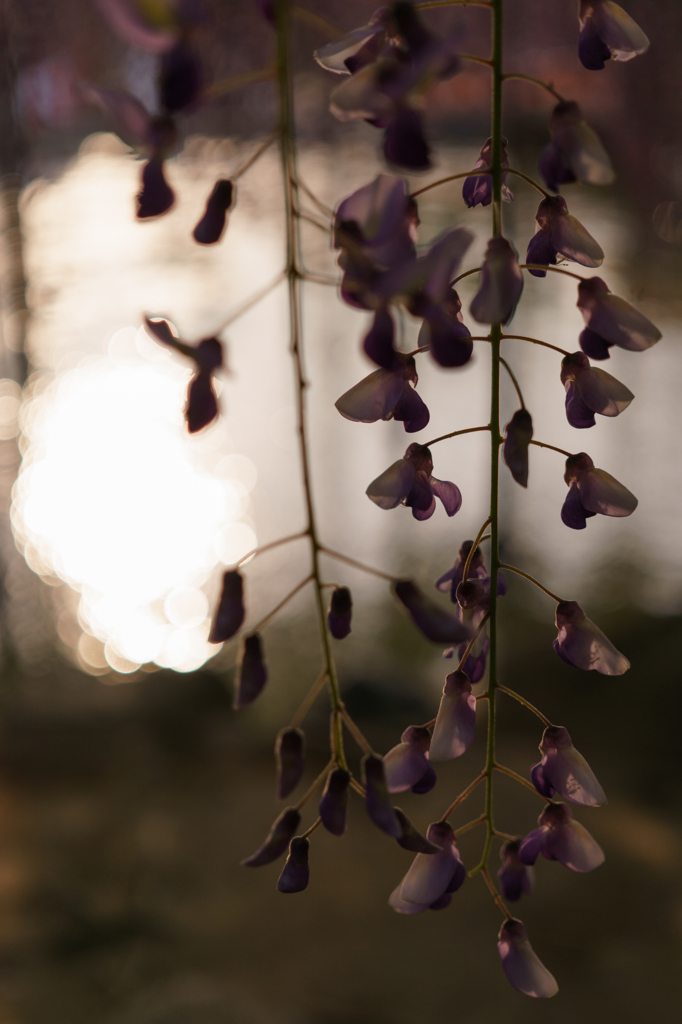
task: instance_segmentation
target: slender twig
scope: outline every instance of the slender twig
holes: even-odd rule
[[[537,587],[558,603],[561,603],[564,599],[559,597],[552,592],[531,575],[515,567],[505,563],[500,563],[500,568],[514,573],[533,583]]]
[[[282,271],[266,285],[238,306],[227,318],[223,323],[219,330],[215,332],[216,336],[255,306],[271,292],[285,279],[286,275],[285,271]]]
[[[345,35],[345,31],[340,28],[326,18],[305,8],[296,5],[291,7],[291,14],[300,20],[307,23],[312,27],[318,29],[333,39],[337,39],[341,38]]]
[[[512,778],[516,781],[548,803],[552,803],[553,801],[539,792],[531,782],[518,773],[509,768],[498,763],[494,763],[492,767],[495,770]]]
[[[269,623],[274,616],[301,590],[315,577],[311,574],[303,580],[286,596],[265,616],[257,622],[258,623],[249,629],[251,633],[259,632],[265,625]]]
[[[488,888],[495,902],[507,920],[512,920],[513,916],[506,906],[500,895],[495,888],[490,878],[487,868],[483,866],[481,873]]]
[[[260,158],[278,138],[278,133],[272,133],[261,146],[257,148],[239,169],[236,173],[232,175],[230,180],[234,183],[246,173]]]
[[[495,830],[494,834],[495,838],[498,838],[503,840],[512,842],[517,841],[519,837],[510,834]]]
[[[483,618],[474,635],[467,645],[459,662],[457,670],[459,672],[463,672],[463,667],[474,645],[484,628],[489,618],[489,612]]]
[[[479,784],[486,778],[487,772],[483,770],[456,798],[441,817],[440,821],[445,822],[450,815],[460,804],[464,802]]]
[[[249,71],[233,76],[229,76],[214,83],[206,89],[205,94],[206,98],[211,99],[217,98],[240,88],[261,82],[270,80],[276,77],[277,69],[273,66]]]
[[[318,274],[307,272],[309,271],[300,271],[296,274],[299,278],[308,282],[329,286],[338,287],[340,283],[340,279],[336,279]]]
[[[585,280],[582,276],[556,266],[541,264],[520,264],[519,269],[534,269],[553,272],[565,275],[580,281]]]
[[[365,754],[374,754],[374,750],[361,731],[357,726],[348,712],[344,705],[342,707],[340,713],[344,723],[358,745]]]
[[[503,75],[503,80],[520,80],[529,82],[538,85],[550,93],[560,102],[564,101],[564,97],[555,89],[552,84],[536,77],[518,73],[508,73]]]
[[[500,361],[507,371],[517,393],[522,408],[526,409],[522,393],[517,379],[506,360],[500,356]]]
[[[323,545],[320,545],[320,551],[336,559],[352,566],[360,570],[391,582],[395,582],[398,578],[376,569],[336,551],[330,549]]]
[[[464,834],[485,821],[485,815],[482,815],[468,822],[455,830],[455,835],[458,837]]]
[[[564,355],[568,355],[569,351],[542,340],[536,339],[526,336],[513,335],[503,334],[503,340],[521,340],[554,350]]]
[[[572,453],[553,445],[532,439],[530,443],[536,446],[543,448],[549,449],[566,456],[567,458],[572,457]]]
[[[481,426],[457,430],[440,436],[425,443],[424,446],[429,447],[436,443],[456,436],[479,431],[490,431],[490,425],[484,425],[486,426]]]
[[[461,59],[468,60],[477,63],[483,64],[489,67],[492,67],[492,61],[489,59],[480,57],[476,55],[465,53],[458,53],[457,56]]]
[[[445,177],[431,183],[412,193],[410,197],[414,198],[434,188],[452,181],[472,176],[477,176],[491,173],[491,167],[467,171]]]
[[[350,781],[350,786],[363,798],[365,797],[366,793],[365,789],[352,775]]]
[[[505,173],[513,174],[521,178],[531,185],[546,198],[550,198],[550,193],[541,186],[532,178],[526,174],[515,169],[505,167]]]
[[[299,211],[295,214],[298,218],[307,222],[313,225],[322,231],[327,235],[331,234],[332,230],[330,226],[323,223],[304,211]]]
[[[326,215],[333,217],[334,215],[334,211],[320,200],[299,177],[296,182],[299,189],[306,194],[311,201]]]
[[[452,287],[461,280],[467,277],[480,272],[483,268],[481,266],[473,268],[457,276],[451,283]],[[492,340],[488,337],[484,338],[477,338],[471,340],[481,340],[490,341]]]
[[[329,772],[334,766],[335,762],[333,758],[332,758],[311,784],[307,791],[296,805],[296,810],[300,810],[306,803],[326,778]]]
[[[295,730],[304,719],[312,706],[316,698],[323,688],[326,682],[328,673],[326,667],[318,677],[301,704],[291,721],[289,728]]]
[[[299,838],[306,839],[310,835],[321,825],[322,821],[321,817],[318,817],[314,822]]]
[[[290,542],[307,536],[307,531],[303,531],[296,534],[285,537],[258,547],[252,550],[243,556],[235,563],[233,563],[234,568],[237,568],[250,558],[264,553],[279,546],[286,544]]]
[[[482,537],[485,531],[490,524],[491,520],[489,516],[479,530],[467,556],[463,569],[462,580],[465,581],[468,579],[468,575],[472,561]]]
[[[548,718],[526,699],[522,696],[514,691],[498,683],[498,689],[513,698],[524,706],[539,718],[544,723],[546,727],[551,727],[552,723]]]

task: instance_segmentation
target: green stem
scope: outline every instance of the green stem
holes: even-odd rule
[[[343,745],[343,737],[339,716],[342,705],[336,668],[333,656],[324,600],[323,585],[319,561],[320,545],[313,501],[306,413],[306,383],[303,365],[300,300],[300,242],[296,211],[298,207],[298,181],[292,84],[289,59],[289,25],[290,11],[289,0],[277,0],[277,73],[280,109],[279,133],[282,171],[285,197],[286,229],[286,271],[289,301],[290,335],[290,348],[295,368],[297,391],[297,423],[307,518],[307,533],[310,539],[311,557],[311,575],[313,579],[320,634],[334,715],[338,725],[334,747],[335,757],[342,768],[347,769]]]
[[[526,181],[528,183],[538,191],[546,198],[550,198],[551,194],[543,188],[531,177],[524,173],[512,168],[506,168],[506,173],[515,175]]]
[[[553,445],[535,440],[534,439],[529,442],[532,444],[539,447],[544,448],[555,451],[561,454],[566,456],[567,458],[572,457],[572,453]]]
[[[538,85],[555,97],[560,102],[564,100],[564,98],[559,92],[555,90],[552,84],[535,77],[518,73],[508,73],[503,76],[503,80],[520,80],[529,82]]]
[[[564,355],[569,355],[569,351],[542,340],[532,338],[527,336],[523,336],[503,334],[503,340],[509,339],[512,340],[521,340],[545,347],[558,352]]]
[[[521,390],[517,378],[506,360],[502,357],[500,357],[500,361],[505,368],[517,393],[517,395],[521,404],[522,408],[526,408]]]
[[[466,428],[451,432],[440,436],[425,443],[423,447],[429,447],[434,444],[446,439],[465,434],[474,432],[491,430],[489,425],[467,428]]]
[[[524,578],[533,584],[558,603],[562,603],[564,599],[557,596],[537,580],[536,578],[522,570],[508,564],[500,562],[500,568],[514,573]]]

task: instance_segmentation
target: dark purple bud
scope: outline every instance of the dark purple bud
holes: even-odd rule
[[[426,854],[435,854],[439,852],[440,847],[431,842],[419,833],[415,827],[400,808],[394,806],[394,810],[402,829],[402,834],[397,840],[398,844],[403,848],[412,852]]]
[[[194,349],[193,356],[196,362],[200,372],[208,372],[217,369],[223,365],[223,345],[217,338],[207,338],[199,342]]]
[[[610,358],[610,354],[609,350],[613,343],[607,341],[597,333],[589,328],[585,328],[579,335],[579,342],[583,351],[590,359],[603,360]]]
[[[375,313],[373,323],[363,342],[363,348],[368,357],[381,367],[388,370],[395,370],[401,367],[399,356],[394,347],[394,325],[392,317],[387,308],[380,308]]]
[[[240,709],[249,705],[259,696],[267,681],[267,670],[264,662],[260,635],[256,633],[244,638],[241,661],[237,670],[237,677],[233,705],[234,709]]]
[[[406,608],[413,622],[426,638],[435,643],[448,644],[458,644],[471,638],[470,629],[456,617],[432,601],[410,580],[400,580],[394,584],[393,589],[397,597]]]
[[[299,826],[301,819],[300,812],[291,806],[284,810],[275,821],[263,845],[253,854],[241,862],[243,866],[257,867],[270,863],[280,857],[284,852]]]
[[[222,179],[217,181],[208,199],[204,214],[194,229],[193,236],[198,243],[206,245],[213,244],[219,241],[225,228],[226,214],[233,204],[234,198],[234,190],[232,182],[228,180]]]
[[[296,837],[291,840],[289,847],[289,853],[277,883],[278,891],[284,893],[295,893],[305,890],[309,881],[309,868],[308,863],[309,843],[308,839],[301,837]]]
[[[558,992],[557,982],[535,954],[528,940],[525,926],[518,920],[511,919],[505,921],[500,930],[498,938],[498,948],[504,972],[513,988],[528,996],[536,998],[550,998]]]
[[[296,788],[303,774],[305,767],[305,758],[304,754],[305,742],[305,737],[303,732],[297,728],[281,730],[278,735],[275,746],[275,755],[277,767],[277,794],[279,799],[284,799]]]
[[[363,774],[366,793],[365,801],[368,814],[375,825],[396,839],[402,835],[402,828],[391,803],[385,777],[382,759],[373,755],[366,755],[362,761]]]
[[[168,112],[174,113],[187,108],[198,100],[203,86],[203,79],[201,65],[197,57],[185,43],[180,42],[161,57],[160,78],[160,103]]]
[[[208,639],[210,643],[220,643],[230,639],[238,632],[244,620],[245,612],[243,601],[243,579],[238,570],[225,571],[221,596],[216,610]]]
[[[218,416],[218,404],[211,373],[207,371],[202,371],[192,379],[188,391],[188,398],[185,413],[189,433],[195,433],[207,426]]]
[[[339,836],[344,835],[346,827],[348,792],[350,781],[350,775],[346,770],[337,767],[329,774],[319,807],[319,815],[325,828],[334,835]]]
[[[503,865],[497,874],[501,895],[509,901],[518,901],[524,893],[528,893],[532,890],[534,883],[534,872],[532,868],[521,861],[518,854],[521,840],[509,840],[504,843],[500,852],[500,856]]]
[[[424,133],[421,113],[408,105],[400,109],[387,125],[384,138],[383,151],[387,162],[412,171],[425,171],[431,168],[430,151]]]
[[[348,636],[351,631],[352,605],[351,591],[346,587],[338,587],[333,591],[328,616],[328,623],[331,634],[335,639],[340,640]]]
[[[557,604],[556,615],[557,637],[553,644],[555,651],[567,663],[586,670],[595,670],[604,675],[621,675],[629,669],[630,663],[614,646],[605,635],[585,614],[581,607],[575,601],[565,601]]]
[[[528,478],[528,450],[533,434],[532,418],[526,409],[522,408],[513,415],[512,420],[505,426],[505,439],[503,449],[504,460],[510,471],[514,480],[522,486],[527,488]]]
[[[174,193],[166,181],[164,175],[163,160],[152,158],[144,166],[142,170],[142,187],[136,198],[138,206],[136,215],[138,219],[144,219],[161,215],[169,210],[174,201]]]

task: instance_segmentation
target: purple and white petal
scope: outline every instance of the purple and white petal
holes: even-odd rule
[[[559,631],[554,644],[555,649],[566,662],[584,670],[595,670],[605,675],[621,675],[630,668],[630,663],[615,647],[604,634],[586,615],[576,601],[558,603],[556,613],[556,625]]]
[[[634,512],[638,504],[637,498],[622,484],[604,470],[594,468],[581,476],[577,483],[582,503],[587,510],[614,517],[627,517]]]
[[[590,834],[579,822],[570,819],[551,828],[551,836],[548,842],[548,849],[552,858],[557,860],[571,870],[581,873],[592,871],[603,863],[605,858],[603,851]]]
[[[459,671],[447,675],[431,741],[429,756],[431,761],[445,761],[459,757],[469,748],[474,739],[476,716],[476,697],[472,694],[470,680],[464,672]]]
[[[404,732],[401,738],[401,742],[390,750],[383,758],[385,778],[389,793],[401,792],[409,789],[422,778],[429,766],[426,756],[430,745],[430,734],[426,728],[415,726],[410,726]]]
[[[603,790],[585,759],[573,746],[570,736],[565,728],[552,726],[545,729],[540,747],[543,754],[542,771],[545,780],[562,798],[576,804],[596,807],[606,804],[607,800]],[[533,781],[538,789],[536,778]]]
[[[403,392],[405,381],[401,372],[381,368],[370,374],[346,392],[336,401],[335,406],[342,416],[352,421],[368,423],[390,419],[394,409]]]
[[[416,474],[415,466],[409,461],[403,458],[396,462],[368,486],[366,493],[370,499],[381,508],[387,510],[395,508],[402,502],[406,500],[415,482]]]
[[[610,51],[612,59],[622,62],[627,61],[644,52],[649,48],[649,40],[640,27],[624,9],[611,0],[591,0],[592,12],[592,17],[599,36]]]
[[[567,213],[565,215],[556,217],[552,224],[551,235],[552,244],[560,256],[586,267],[597,267],[602,264],[604,257],[603,251],[598,243],[575,217]]]
[[[576,386],[584,403],[591,409],[603,416],[615,417],[627,408],[634,398],[634,394],[621,382],[611,375],[599,368],[590,367],[576,378]]]
[[[356,55],[369,41],[386,32],[386,24],[382,21],[377,21],[351,31],[341,38],[323,46],[314,51],[313,56],[316,62],[328,71],[341,74],[349,74],[348,60]]]
[[[524,925],[519,920],[506,920],[500,930],[498,938],[498,948],[504,972],[513,988],[528,996],[536,998],[552,998],[558,991],[558,985],[552,974],[545,968],[531,947]]]

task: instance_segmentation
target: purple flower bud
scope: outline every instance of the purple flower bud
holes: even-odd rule
[[[138,206],[136,215],[138,219],[144,219],[161,215],[169,210],[174,201],[174,193],[166,181],[164,175],[163,160],[153,157],[144,166],[142,170],[142,187],[136,198]]]
[[[503,865],[498,872],[497,878],[502,896],[509,901],[518,901],[523,893],[528,893],[532,891],[534,883],[534,872],[532,868],[521,861],[518,855],[520,840],[509,840],[504,843],[500,852],[500,856]]]
[[[449,674],[446,678],[441,700],[431,740],[430,759],[436,761],[444,761],[459,757],[469,748],[474,738],[476,714],[476,699],[471,690],[471,684],[468,677],[464,672],[459,671]]]
[[[233,204],[234,198],[234,188],[232,182],[228,180],[222,179],[217,181],[208,199],[203,216],[194,229],[193,236],[198,243],[206,245],[213,244],[219,241],[225,228],[226,214]]]
[[[522,486],[527,488],[529,467],[528,462],[528,452],[533,433],[532,418],[527,409],[523,408],[515,412],[511,420],[505,427],[505,439],[503,449],[503,458],[511,473],[514,480]]]
[[[453,892],[461,886],[466,874],[457,849],[454,832],[448,823],[440,821],[430,825],[427,834],[427,840],[439,848],[439,852],[434,854],[418,853],[400,885],[389,901],[390,905],[402,912],[418,912],[409,909],[406,911],[395,905],[396,902],[418,905],[421,909],[425,909],[438,900],[447,892]]]
[[[541,201],[536,214],[537,230],[529,244],[526,256],[526,263],[536,264],[555,265],[562,258],[587,267],[599,267],[603,261],[605,255],[599,245],[576,218],[569,214],[566,203],[562,196],[551,196]],[[530,273],[538,277],[545,277],[547,271],[532,269]]]
[[[301,837],[296,837],[291,840],[289,847],[289,853],[277,883],[278,891],[284,893],[295,893],[305,890],[309,881],[309,868],[308,863],[309,843],[308,839]]]
[[[561,366],[561,379],[566,389],[566,410],[568,422],[573,426],[578,428],[589,427],[595,425],[594,412],[611,417],[619,415],[631,402],[634,396],[626,386],[609,374],[598,368],[592,368],[586,355],[581,352],[576,352],[564,357]]]
[[[305,735],[299,728],[289,729],[281,730],[277,737],[275,747],[275,755],[277,767],[277,794],[279,799],[284,799],[296,788],[303,774],[305,767],[305,758],[304,754],[305,742]]]
[[[604,805],[607,801],[604,792],[586,761],[573,746],[568,731],[562,727],[549,726],[545,729],[539,748],[543,756],[541,762],[531,768],[531,776],[534,784],[543,795],[551,798],[556,792],[564,799],[576,804],[595,807]]]
[[[346,587],[338,587],[333,591],[328,616],[328,623],[331,634],[336,639],[341,640],[348,636],[351,631],[352,599],[350,590]]]
[[[325,828],[334,835],[339,836],[345,834],[350,775],[346,770],[336,767],[328,776],[319,807],[319,815]]]
[[[539,828],[532,831],[524,838],[519,847],[519,857],[523,863],[533,865],[539,854],[550,860],[557,860],[570,869],[580,873],[589,872],[599,866],[605,860],[603,852],[597,843],[582,825],[573,820],[570,808],[564,803],[549,803],[538,817]]]
[[[398,580],[393,587],[394,593],[407,610],[413,622],[426,638],[435,643],[452,644],[461,643],[471,638],[470,627],[431,600],[410,580]]]
[[[264,662],[260,635],[256,633],[244,638],[241,660],[237,670],[237,677],[233,704],[233,708],[240,709],[249,705],[259,696],[267,681],[267,670]]]
[[[472,208],[478,205],[489,206],[492,200],[492,180],[491,175],[478,175],[465,178],[462,193],[464,201],[467,207]],[[489,138],[484,145],[474,166],[474,170],[480,170],[491,166],[492,160],[492,140]],[[512,202],[514,197],[506,183],[508,176],[506,172],[502,174],[502,199],[507,202]],[[507,151],[507,140],[502,138],[502,157],[501,164],[502,168],[510,166]]]
[[[300,812],[291,806],[284,810],[275,821],[263,845],[253,854],[241,862],[243,866],[259,867],[269,863],[280,857],[284,852],[299,826],[301,819]]]
[[[605,61],[612,58],[616,61],[627,61],[646,51],[650,44],[645,34],[632,18],[617,4],[611,0],[580,0],[579,21],[581,26],[578,49],[579,57],[583,66],[589,70],[600,70],[604,68]]]
[[[394,346],[394,336],[395,332],[393,319],[388,308],[384,307],[376,310],[371,328],[363,340],[363,348],[367,356],[380,367],[390,371],[396,370],[400,365],[400,356]]]
[[[406,432],[415,432],[424,428],[429,423],[430,413],[421,398],[411,385],[417,385],[418,379],[414,359],[395,352],[386,356],[399,364],[396,370],[378,369],[357,384],[338,399],[335,406],[342,416],[352,421],[369,423],[393,418],[403,422]]]
[[[385,777],[382,759],[373,755],[366,755],[362,761],[362,765],[366,795],[365,800],[368,813],[375,825],[396,839],[402,835],[402,827],[391,804]]]
[[[435,854],[439,852],[440,847],[431,842],[419,833],[415,827],[400,808],[394,806],[394,810],[402,829],[402,834],[397,840],[398,844],[403,848],[412,852],[426,854]]]
[[[578,287],[578,305],[587,326],[580,336],[580,344],[586,354],[593,359],[609,359],[609,348],[614,345],[632,351],[642,351],[654,345],[661,337],[661,333],[652,322],[625,300],[612,294],[603,280],[598,277],[582,279]]]
[[[384,756],[383,760],[386,782],[389,793],[396,793],[410,789],[421,780],[430,767],[427,757],[431,739],[427,728],[416,726],[409,726],[401,736],[401,743],[394,747]]]
[[[196,103],[203,89],[203,78],[201,65],[197,57],[184,42],[180,42],[161,56],[159,85],[160,93],[159,100],[162,107],[173,114]]]
[[[413,516],[420,521],[430,518],[435,510],[435,496],[439,497],[449,517],[455,514],[461,506],[461,493],[454,483],[439,480],[431,475],[433,466],[430,449],[412,442],[406,451],[404,456],[370,484],[366,492],[369,498],[381,508],[388,510],[396,507],[401,503],[411,508]]]
[[[467,540],[461,544],[455,563],[452,568],[438,579],[435,583],[436,588],[443,592],[450,590],[452,602],[456,601],[456,590],[462,580],[464,567],[474,540]],[[468,578],[487,578],[487,572],[485,568],[481,549],[477,548],[471,560],[468,574]]]
[[[405,105],[399,109],[387,126],[384,137],[383,152],[387,162],[414,172],[429,170],[432,165],[429,146],[425,137],[422,115],[418,110]]]
[[[217,338],[204,339],[195,346],[183,342],[173,334],[167,321],[163,319],[152,319],[144,317],[145,327],[154,338],[195,361],[198,372],[192,379],[188,389],[188,399],[185,411],[185,415],[190,433],[198,432],[213,421],[218,414],[218,405],[211,374],[223,364],[223,345]]]
[[[243,599],[243,579],[238,570],[224,572],[223,585],[221,596],[215,612],[209,638],[209,643],[220,643],[230,639],[238,632],[244,620],[245,614]]]
[[[556,625],[559,631],[553,645],[556,652],[566,663],[587,670],[595,670],[604,675],[621,675],[630,668],[630,663],[614,646],[597,626],[587,617],[576,601],[558,603],[556,613]]]
[[[193,378],[189,386],[187,404],[185,410],[185,415],[189,432],[194,434],[207,426],[218,416],[218,404],[210,371],[203,371]]]
[[[549,125],[551,141],[540,156],[539,169],[549,188],[557,191],[560,184],[579,181],[595,185],[607,185],[613,182],[614,174],[609,157],[593,129],[583,120],[579,106],[573,101],[560,101],[552,112]]]
[[[512,919],[504,922],[498,935],[498,948],[504,972],[512,987],[524,994],[536,998],[550,998],[558,992],[557,982],[541,962],[533,950],[528,940],[526,930],[522,922]]]
[[[500,237],[495,237],[489,240],[481,274],[479,288],[470,305],[471,314],[477,322],[485,324],[506,324],[513,316],[523,289],[523,276],[518,264],[516,251],[507,239]]]
[[[569,487],[569,492],[562,508],[561,517],[564,524],[574,529],[584,529],[586,518],[599,514],[615,517],[628,517],[636,509],[638,502],[636,497],[618,481],[605,471],[595,468],[591,458],[585,453],[578,453],[567,458],[564,479]]]

